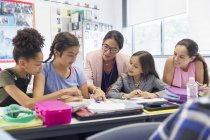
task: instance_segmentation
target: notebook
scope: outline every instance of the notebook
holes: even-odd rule
[[[88,108],[83,108],[79,110],[75,113],[75,117],[79,120],[86,120],[99,119],[106,118],[123,116],[139,114],[143,112],[143,105],[139,105],[139,104],[127,102],[125,103],[117,103],[110,101],[112,100],[108,100],[105,102],[101,101],[97,102],[93,100],[90,100],[90,105],[86,107]]]

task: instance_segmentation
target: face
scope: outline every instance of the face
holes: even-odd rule
[[[132,56],[130,60],[130,62],[128,68],[128,75],[133,76],[138,76],[142,73],[143,73],[141,66],[139,62],[139,57],[137,56]]]
[[[75,46],[72,47],[70,47],[63,51],[62,55],[59,54],[61,53],[57,51],[55,52],[56,54],[56,58],[54,59],[57,59],[59,63],[66,67],[69,67],[74,63],[79,52],[79,48],[81,47]]]
[[[30,60],[25,61],[24,66],[25,71],[30,74],[32,75],[36,75],[40,73],[42,69],[43,56],[42,52],[41,52],[37,53],[37,54],[35,58],[28,59]]]
[[[103,60],[105,61],[109,61],[114,59],[116,55],[119,51],[119,47],[117,42],[113,39],[108,39],[104,41],[102,45],[103,55]]]
[[[187,68],[189,63],[192,62],[192,61],[194,59],[189,57],[188,52],[185,46],[181,45],[177,45],[175,49],[173,57],[174,61],[174,63],[175,67],[179,67],[184,69]]]

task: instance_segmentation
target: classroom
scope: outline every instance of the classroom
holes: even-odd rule
[[[193,0],[62,0],[0,0],[0,136],[2,140],[16,139],[25,140],[110,140],[120,139],[165,140],[208,139],[210,135],[209,119],[210,97],[209,77],[210,57],[210,34],[209,30],[210,20],[210,0],[204,0],[199,1]]]

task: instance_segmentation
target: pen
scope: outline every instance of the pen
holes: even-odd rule
[[[196,81],[197,85],[197,86],[201,86],[204,85]]]
[[[96,100],[95,101],[96,103],[100,103],[100,101]]]

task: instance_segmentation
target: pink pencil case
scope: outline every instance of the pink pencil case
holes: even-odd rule
[[[65,124],[69,124],[71,122],[72,114],[72,108],[68,105],[63,102],[56,100],[49,100],[51,101],[47,101],[37,102],[35,105],[35,110],[38,116],[43,120],[43,124],[47,126],[52,126]]]

